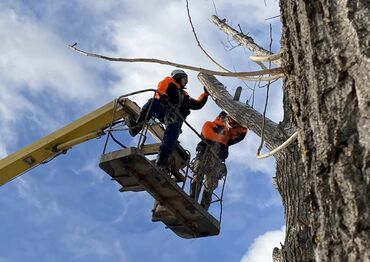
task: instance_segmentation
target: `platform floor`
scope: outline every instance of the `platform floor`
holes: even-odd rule
[[[216,219],[206,211],[195,201],[186,194],[173,178],[161,171],[136,148],[132,147],[102,155],[99,166],[122,186],[121,192],[131,187],[132,191],[140,191],[145,190],[156,200],[156,204],[153,210],[153,221],[161,221],[170,229],[179,236],[183,238],[195,238],[209,236],[218,235],[220,231],[220,225],[217,219]]]

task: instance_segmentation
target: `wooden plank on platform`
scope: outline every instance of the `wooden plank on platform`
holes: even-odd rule
[[[195,200],[191,198],[179,187],[174,179],[170,177],[159,169],[136,148],[127,149],[113,152],[102,155],[99,166],[113,178],[124,175],[134,177],[145,189],[148,193],[160,203],[160,205],[169,210],[170,216],[156,217],[175,233],[179,236],[185,238],[193,238],[217,235],[219,234],[220,226],[219,221],[202,208]]]

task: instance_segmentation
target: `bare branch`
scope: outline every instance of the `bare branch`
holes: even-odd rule
[[[212,1],[214,8],[215,14],[218,15],[216,4],[215,4],[214,0],[212,0]]]
[[[198,74],[198,78],[202,84],[206,87],[210,94],[213,99],[218,106],[224,110],[240,124],[245,127],[249,129],[259,136],[261,135],[263,115],[248,105],[244,103],[237,101],[233,101],[233,98],[228,92],[225,88],[214,76],[206,74],[202,72]],[[285,136],[279,128],[278,129],[278,124],[267,118],[266,117],[265,126],[265,135],[266,147],[271,150],[280,145],[284,141],[283,139]]]
[[[282,15],[275,15],[277,16],[270,17],[265,19],[265,21],[277,18],[281,16]]]
[[[227,72],[231,72],[231,71],[223,66],[214,59],[212,57],[203,47],[200,42],[197,35],[193,24],[192,21],[191,14],[190,16],[189,2],[190,1],[186,0],[186,4],[188,17],[195,39],[199,47],[208,58],[221,69]],[[267,67],[261,62],[256,61],[255,63],[256,63],[263,69],[267,69]],[[251,80],[247,78],[239,77],[239,79],[241,79],[244,83],[244,80]],[[284,76],[280,75],[277,77],[280,78]],[[240,24],[239,26],[240,30],[241,30]],[[265,79],[267,81],[271,81],[266,79]]]
[[[261,139],[260,144],[257,150],[257,156],[259,156],[263,146],[264,142],[264,136],[265,124],[266,114],[268,102],[269,97],[270,81],[268,81],[266,91],[266,96],[264,109],[263,114],[263,120],[261,134]],[[270,39],[269,50],[271,53],[272,41],[273,41],[272,36],[272,28],[271,23],[269,27]],[[269,63],[269,68],[271,68],[271,60]]]
[[[225,20],[220,20],[217,16],[213,15],[211,19],[222,31],[231,36],[238,42],[240,43],[247,48],[253,53],[259,56],[269,56],[274,54],[265,49],[254,42],[253,38],[250,37],[239,32],[233,28],[226,24]],[[275,60],[274,63],[279,66],[280,66],[281,62],[279,60]]]
[[[76,48],[76,44],[72,45],[69,45],[70,48],[77,52],[86,56],[99,58],[110,61],[119,62],[141,62],[162,64],[190,70],[215,75],[229,77],[242,77],[247,80],[252,81],[266,81],[274,79],[283,77],[282,71],[283,72],[282,68],[277,68],[261,70],[257,71],[245,72],[223,72],[206,69],[167,61],[151,58],[116,58],[87,52]],[[267,75],[268,74],[273,75],[264,77],[263,75]]]
[[[211,57],[208,53],[202,46],[199,40],[195,31],[194,25],[193,25],[190,13],[188,0],[186,0],[186,4],[188,17],[193,33],[194,36],[197,43],[199,47],[207,57],[221,69],[228,72],[232,72],[231,71],[224,67]]]

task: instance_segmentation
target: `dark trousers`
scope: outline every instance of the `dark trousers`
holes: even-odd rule
[[[160,166],[167,166],[169,157],[171,154],[176,144],[178,138],[181,132],[182,122],[183,121],[173,121],[169,120],[169,122],[165,130],[163,138],[157,158],[157,164]]]
[[[145,121],[145,120],[149,120],[150,118],[154,116],[162,122],[166,114],[167,108],[160,103],[162,102],[158,99],[152,98],[148,100],[148,101],[142,108],[142,109],[137,120],[137,125],[142,127],[144,125]]]
[[[134,127],[134,131],[138,133],[142,128],[145,122],[149,120],[153,116],[161,121],[166,123],[166,127],[163,138],[157,158],[157,164],[161,166],[167,166],[169,157],[171,154],[176,144],[178,138],[181,132],[182,122],[176,115],[172,114],[168,114],[169,110],[168,106],[164,106],[159,99],[151,98],[143,107],[136,122],[136,126]]]

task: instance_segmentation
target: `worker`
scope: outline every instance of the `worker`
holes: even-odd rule
[[[156,161],[156,165],[165,170],[169,165],[168,160],[175,146],[177,140],[181,131],[182,124],[186,117],[190,114],[190,110],[199,110],[204,106],[208,98],[208,92],[204,87],[204,92],[196,99],[191,98],[185,90],[188,82],[188,75],[182,70],[177,69],[172,71],[170,76],[165,77],[162,81],[159,82],[154,98],[149,99],[147,103],[143,107],[136,121],[132,118],[129,118],[127,122],[131,136],[136,136],[141,130],[146,121],[148,121],[151,117],[155,117],[165,124],[166,127],[163,138]]]
[[[196,150],[197,152],[193,164],[193,177],[190,188],[190,197],[194,198],[197,202],[201,189],[203,181],[204,183],[204,188],[202,196],[201,206],[208,211],[212,198],[213,191],[218,187],[218,180],[222,179],[227,173],[227,169],[225,163],[229,153],[228,150],[230,146],[240,142],[244,139],[247,133],[247,129],[241,126],[232,118],[222,111],[214,121],[208,121],[203,125],[201,135],[203,139],[197,146]]]

